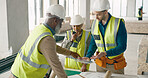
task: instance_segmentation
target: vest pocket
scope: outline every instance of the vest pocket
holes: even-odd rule
[[[94,39],[96,40],[100,40],[100,36],[98,35],[94,35]]]
[[[117,62],[119,63],[114,63],[114,66],[115,70],[118,70],[123,68],[126,67],[126,63],[124,59],[123,61]]]
[[[104,57],[99,58],[101,59],[97,59],[96,58],[95,63],[101,67],[106,68],[106,64],[105,59]]]

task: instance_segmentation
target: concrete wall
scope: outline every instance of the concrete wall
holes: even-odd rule
[[[12,47],[13,53],[19,52],[18,51],[24,43],[26,40],[29,34],[29,29],[28,14],[28,0],[7,0],[7,15],[8,31],[8,38],[9,48]]]
[[[1,47],[0,52],[0,56],[1,54],[1,53],[8,52],[8,37],[7,33],[8,35],[7,30],[7,12],[6,8],[7,8],[6,4],[6,0],[0,0],[0,6],[1,4],[0,11],[0,49]]]

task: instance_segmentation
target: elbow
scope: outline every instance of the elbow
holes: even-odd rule
[[[121,52],[125,52],[127,48],[127,44],[125,44],[121,46]]]

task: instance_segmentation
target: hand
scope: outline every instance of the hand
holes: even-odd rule
[[[83,64],[80,71],[83,72],[87,71],[86,66],[86,64]]]
[[[86,57],[79,57],[78,59],[89,61],[90,61],[90,58]]]
[[[73,41],[77,38],[78,34],[76,33],[74,34],[72,34],[71,42],[72,41]]]
[[[91,59],[97,59],[98,58],[99,59],[104,56],[107,55],[106,52],[101,52],[96,56],[92,56]]]
[[[75,58],[82,57],[77,53],[73,52],[72,51],[70,55],[74,57]]]

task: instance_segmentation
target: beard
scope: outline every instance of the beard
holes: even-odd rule
[[[105,20],[106,19],[105,15],[103,15],[102,20]]]
[[[55,29],[55,33],[58,34],[60,33],[61,24],[59,22]]]

